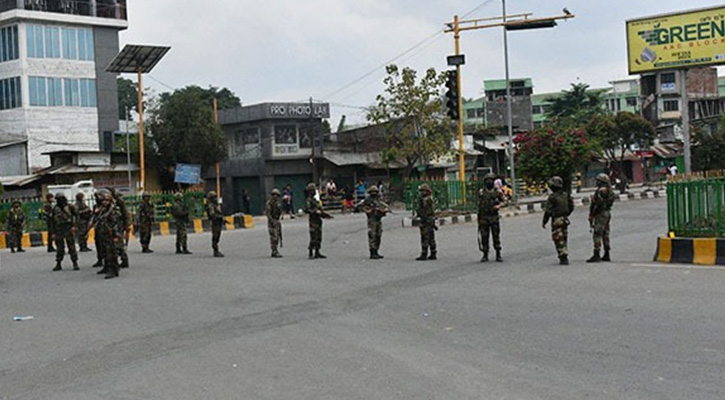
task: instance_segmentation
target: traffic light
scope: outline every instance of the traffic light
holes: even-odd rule
[[[459,95],[458,80],[458,75],[456,70],[448,70],[447,73],[447,80],[445,84],[447,90],[445,94],[446,99],[447,115],[453,120],[459,120],[458,99]]]

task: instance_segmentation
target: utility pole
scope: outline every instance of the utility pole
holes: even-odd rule
[[[143,101],[142,78],[143,69],[139,67],[137,71],[138,77],[138,100],[139,122],[139,140],[140,162],[140,190],[143,191],[145,190],[145,159],[144,136],[143,113]]]
[[[318,178],[318,174],[316,156],[316,137],[314,128],[313,113],[313,100],[311,96],[309,100],[309,104],[310,112],[308,122],[308,134],[310,137],[312,147],[311,152],[311,160],[313,177],[313,181],[315,185],[319,185]]]
[[[218,198],[221,199],[222,197],[220,181],[220,163],[216,162],[215,166],[216,176],[216,190]],[[214,121],[218,126],[218,106],[217,99],[215,96],[213,99],[213,105]]]
[[[681,69],[681,78],[680,82],[681,86],[681,107],[682,129],[684,152],[684,161],[685,173],[689,175],[692,172],[691,167],[691,154],[690,131],[689,104],[687,82],[687,69]]]
[[[456,64],[457,86],[458,90],[457,101],[458,118],[457,122],[459,150],[459,180],[463,182],[465,181],[465,154],[463,146],[463,127],[462,104],[461,84],[462,80],[461,75],[461,64]],[[454,17],[453,27],[455,48],[455,56],[460,56],[460,41],[459,20],[457,14]]]

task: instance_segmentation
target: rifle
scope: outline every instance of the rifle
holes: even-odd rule
[[[280,248],[283,248],[283,237],[282,233],[281,222],[278,226],[277,231],[278,229],[278,234],[279,238]]]

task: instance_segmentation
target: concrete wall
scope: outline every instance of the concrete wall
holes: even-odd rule
[[[0,176],[10,176],[27,175],[28,173],[27,154],[26,143],[20,143],[4,147],[0,147]]]
[[[118,30],[111,28],[95,27],[94,32],[95,71],[97,95],[98,132],[100,136],[104,132],[111,132],[119,130],[118,107],[117,74],[106,72],[106,68],[119,52],[118,35]]]

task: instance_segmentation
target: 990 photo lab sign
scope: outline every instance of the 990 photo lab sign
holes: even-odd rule
[[[267,111],[269,117],[274,118],[329,118],[330,116],[329,103],[315,103],[311,104],[307,103],[269,103]]]

